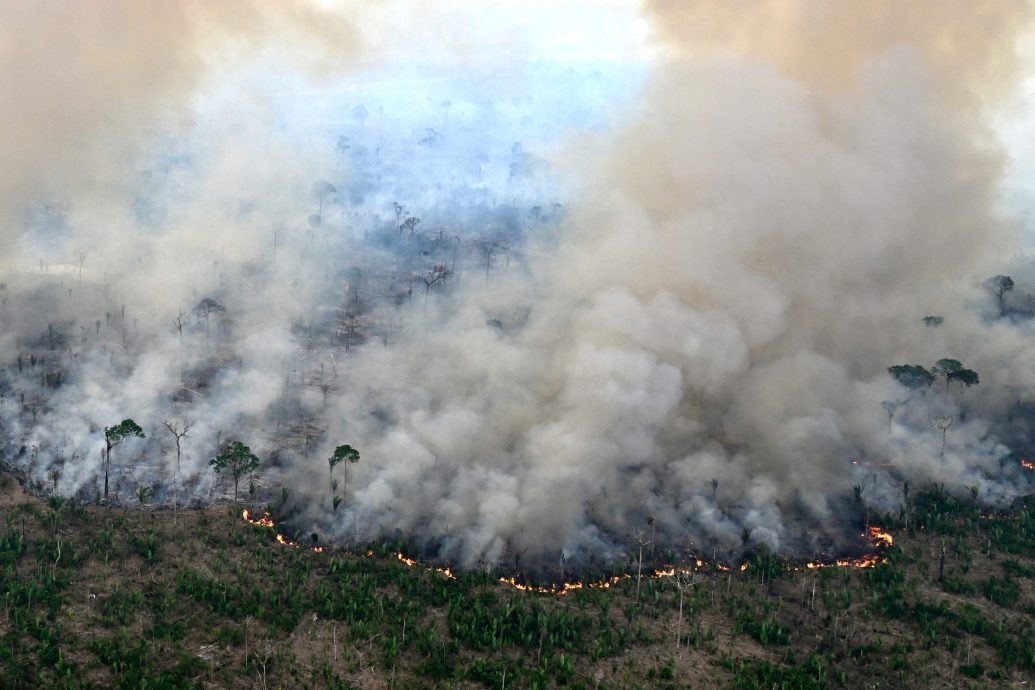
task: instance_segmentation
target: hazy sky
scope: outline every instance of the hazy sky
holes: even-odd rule
[[[385,2],[371,12],[391,20],[363,23],[368,40],[379,46],[380,61],[377,65],[380,80],[390,80],[392,70],[408,75],[414,71],[447,73],[458,67],[487,75],[524,69],[527,65],[542,62],[583,64],[597,62],[601,70],[647,70],[664,52],[652,38],[652,28],[641,12],[639,0],[493,0],[490,4],[479,0],[444,0],[415,12],[416,2]],[[1003,191],[1005,202],[1012,212],[1026,216],[1030,244],[1035,244],[1035,145],[1035,37],[1030,37],[1024,50],[1029,57],[1031,77],[1025,82],[1024,89],[997,119],[1001,136],[1011,154],[1012,168]],[[368,88],[361,73],[340,84],[338,88]],[[327,8],[355,6],[351,0],[320,0],[319,4]],[[439,20],[435,31],[427,31],[428,14]],[[615,98],[626,98],[629,91],[617,87]],[[402,90],[409,85],[400,81]]]

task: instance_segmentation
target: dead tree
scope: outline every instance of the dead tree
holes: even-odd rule
[[[674,641],[677,652],[681,655],[681,647],[680,643],[682,623],[684,596],[696,586],[696,573],[692,568],[692,564],[695,559],[690,555],[686,567],[681,569],[677,567],[671,580],[672,584],[677,588],[679,598],[677,619],[675,629]]]
[[[173,321],[173,324],[178,334],[180,353],[180,371],[181,383],[183,383],[184,369],[183,342],[183,329],[187,322],[187,316],[181,309]],[[99,320],[98,322],[98,331],[99,329]]]
[[[488,281],[493,259],[496,254],[501,251],[507,251],[509,245],[506,238],[500,231],[491,236],[484,236],[477,240],[477,245],[484,256],[486,264],[486,280]]]
[[[173,436],[175,440],[176,450],[177,454],[174,478],[174,491],[173,522],[175,526],[176,520],[178,504],[178,492],[181,457],[181,440],[189,436],[189,431],[195,422],[192,420],[185,420],[178,423],[167,420],[163,421],[163,424]]]
[[[440,282],[445,282],[452,274],[452,270],[448,268],[445,264],[437,264],[421,276],[426,288],[425,301],[425,307],[427,306],[428,298],[430,293],[430,289],[436,284]]]
[[[943,459],[946,443],[946,435],[947,431],[952,425],[954,420],[952,416],[943,416],[931,420],[932,427],[942,432],[942,443],[939,457]]]
[[[640,599],[640,591],[642,571],[643,552],[645,547],[651,545],[653,541],[646,530],[638,529],[632,535],[638,546],[636,596],[637,604]]]

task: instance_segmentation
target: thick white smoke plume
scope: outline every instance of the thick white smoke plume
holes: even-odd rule
[[[852,488],[876,511],[898,508],[905,484],[940,483],[996,504],[1031,488],[1012,453],[1027,451],[1035,369],[1021,281],[1002,309],[981,281],[1011,269],[1019,249],[1017,224],[999,209],[1004,157],[987,122],[1018,77],[1017,38],[1032,25],[1029,3],[945,4],[787,2],[647,2],[662,53],[621,125],[578,132],[548,156],[573,191],[565,198],[538,152],[510,146],[502,176],[490,156],[467,162],[509,108],[529,107],[542,122],[561,116],[537,103],[478,104],[468,93],[438,104],[436,124],[407,135],[421,143],[407,149],[376,123],[392,116],[357,104],[334,117],[350,121],[349,136],[300,149],[265,94],[250,88],[249,73],[233,73],[244,86],[187,124],[159,165],[137,174],[125,195],[64,194],[46,182],[87,176],[110,149],[109,128],[138,117],[117,104],[150,70],[111,82],[94,126],[77,133],[73,114],[55,124],[59,152],[84,138],[86,157],[32,155],[34,143],[2,175],[14,179],[20,161],[39,159],[5,208],[20,210],[28,231],[11,251],[3,315],[4,419],[9,461],[62,493],[97,494],[104,426],[132,416],[151,437],[115,449],[123,499],[138,482],[158,482],[166,501],[176,452],[161,419],[196,419],[183,469],[187,496],[209,501],[217,487],[204,464],[228,438],[245,440],[264,461],[258,497],[277,503],[286,486],[295,525],[347,543],[404,534],[435,556],[465,565],[620,559],[637,529],[652,531],[658,543],[732,555],[760,545],[797,554],[847,547],[858,528]],[[947,356],[978,372],[979,386],[944,383],[911,391],[888,376],[888,365],[932,363]],[[184,99],[205,71],[186,59],[162,64]],[[390,184],[434,169],[439,176],[397,209]],[[339,486],[332,490],[326,458],[343,442],[361,451],[360,463],[335,470]],[[257,2],[242,30],[259,46],[273,22]],[[235,26],[236,12],[207,14],[197,26]],[[295,37],[309,37],[312,10],[298,6]],[[364,30],[340,27],[352,62]],[[133,106],[160,107],[163,100],[150,88]],[[46,72],[48,92],[60,92],[64,75]],[[337,35],[320,23],[324,57]],[[66,197],[72,206],[34,205],[35,200]],[[67,64],[80,67],[91,55],[71,54]],[[22,127],[38,115],[30,99]],[[334,176],[333,192],[312,182]]]

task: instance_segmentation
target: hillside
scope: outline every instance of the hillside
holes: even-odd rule
[[[682,617],[676,578],[643,578],[638,596],[635,575],[607,589],[580,589],[563,596],[520,591],[484,573],[445,574],[400,560],[391,544],[360,556],[278,544],[275,529],[247,524],[224,508],[179,513],[141,509],[85,507],[52,498],[45,502],[25,494],[10,476],[3,475],[0,497],[0,552],[4,613],[0,626],[0,686],[7,688],[707,688],[783,688],[1026,687],[1035,676],[1035,505],[1030,498],[999,515],[932,489],[913,496],[909,512],[885,518],[895,540],[876,567],[803,568],[757,553],[742,571],[722,571],[707,565],[683,578]]]

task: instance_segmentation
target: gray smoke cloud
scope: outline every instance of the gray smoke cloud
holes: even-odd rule
[[[900,505],[903,485],[936,482],[998,504],[1030,488],[1021,469],[999,458],[1027,450],[1025,406],[1034,385],[1030,320],[1000,318],[981,280],[1006,270],[1019,249],[1019,224],[1000,210],[1004,155],[988,122],[1019,76],[1016,39],[1031,26],[1031,4],[1008,2],[937,7],[787,1],[766,3],[645,3],[664,49],[624,123],[601,135],[575,132],[561,150],[542,154],[575,185],[562,215],[527,211],[552,198],[541,176],[515,183],[514,172],[547,165],[516,150],[505,203],[457,194],[427,197],[421,235],[398,232],[379,157],[393,155],[358,112],[344,171],[353,191],[319,205],[310,190],[316,172],[340,166],[331,145],[305,147],[279,131],[275,109],[261,92],[245,90],[207,114],[209,125],[191,130],[190,159],[132,178],[147,210],[128,213],[123,198],[96,203],[88,188],[66,217],[39,219],[16,257],[86,255],[87,280],[74,259],[42,276],[11,275],[6,300],[4,429],[19,463],[43,482],[59,466],[61,492],[89,492],[97,485],[102,427],[132,415],[154,438],[117,448],[125,486],[159,476],[167,487],[174,455],[160,419],[196,419],[184,466],[188,494],[208,501],[219,491],[204,464],[228,438],[244,438],[267,464],[259,483],[265,492],[289,486],[296,510],[291,523],[352,543],[400,533],[418,541],[430,555],[466,566],[620,560],[634,532],[652,522],[658,541],[733,556],[759,545],[799,555],[851,547],[858,525],[848,498],[857,484],[871,507],[883,511]],[[82,132],[89,158],[40,157],[16,200],[49,196],[44,180],[59,166],[83,175],[110,149],[108,112],[136,118],[100,93],[95,129]],[[958,358],[981,375],[981,385],[909,391],[887,376],[889,364],[931,363],[944,356]],[[472,137],[499,113],[460,102],[441,144],[430,133],[404,167],[420,168],[451,133]],[[189,57],[165,63],[170,78],[139,102],[149,108],[194,89],[200,69]],[[362,461],[348,469],[346,502],[332,511],[326,459],[339,442],[359,448]],[[15,375],[15,357],[45,351],[50,359]],[[477,170],[449,171],[484,192],[484,163]],[[146,69],[111,84],[112,93],[131,93]],[[226,309],[206,317],[191,309],[209,296]],[[71,116],[51,129],[58,142],[77,131]],[[439,285],[425,286],[436,263],[455,272]],[[298,10],[297,36],[310,36],[309,10]],[[271,25],[268,17],[245,25],[261,41]],[[952,417],[944,446],[932,419]],[[190,318],[182,336],[170,323],[181,309]],[[199,6],[173,16],[191,25]],[[921,323],[929,313],[945,319],[937,328]],[[883,401],[901,401],[890,421]],[[66,380],[51,388],[47,371]]]

